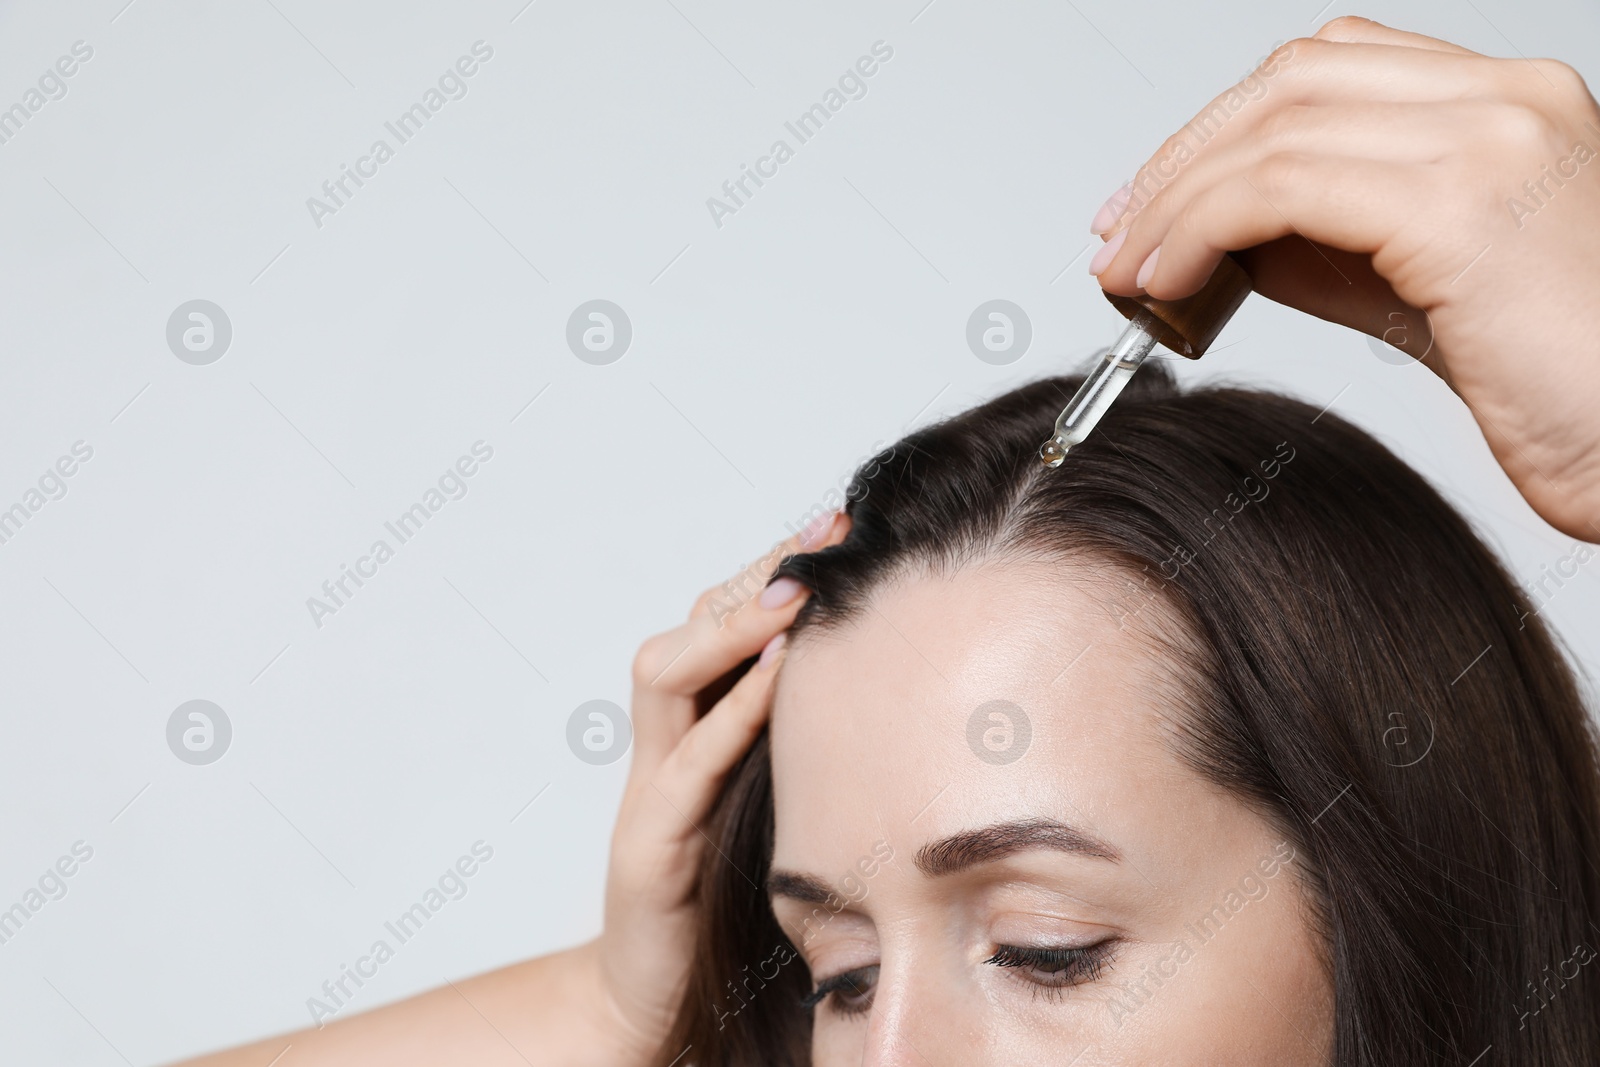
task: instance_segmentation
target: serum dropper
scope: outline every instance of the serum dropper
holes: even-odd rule
[[[1041,462],[1051,468],[1060,466],[1071,448],[1086,439],[1158,343],[1185,357],[1199,359],[1253,288],[1249,277],[1231,255],[1224,255],[1203,288],[1187,298],[1165,301],[1145,295],[1123,296],[1102,291],[1109,301],[1130,320],[1127,327],[1088,376],[1057,419],[1054,434],[1039,450]]]

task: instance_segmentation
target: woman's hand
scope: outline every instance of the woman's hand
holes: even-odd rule
[[[1224,251],[1233,250],[1260,294],[1391,342],[1439,374],[1469,406],[1499,462],[1533,508],[1558,530],[1600,542],[1600,330],[1594,322],[1600,287],[1600,110],[1577,72],[1554,59],[1493,59],[1436,39],[1345,16],[1275,50],[1249,78],[1224,94],[1170,140],[1100,212],[1091,228],[1109,238],[1091,266],[1107,291],[1169,299],[1187,296],[1202,286]]]
[[[698,827],[712,808],[725,776],[753,742],[766,722],[785,631],[810,591],[786,578],[763,588],[783,556],[836,543],[849,530],[848,516],[830,515],[775,548],[732,581],[701,594],[684,625],[647,639],[633,662],[633,760],[612,840],[603,934],[594,946],[599,988],[619,1046],[615,1063],[647,1064],[658,1051],[677,1010],[693,952],[694,889],[703,851],[711,845]],[[729,672],[758,652],[762,659],[723,694]]]

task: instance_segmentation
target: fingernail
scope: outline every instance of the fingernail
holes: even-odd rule
[[[1141,288],[1145,287],[1155,272],[1160,251],[1159,244],[1148,256],[1138,271],[1135,281],[1136,285]]]
[[[780,632],[772,637],[763,648],[756,665],[756,669],[764,669],[768,667],[785,644],[787,636],[786,632]]]
[[[1126,239],[1128,231],[1124,229],[1116,234],[1097,251],[1090,264],[1088,272],[1092,275],[1098,275],[1106,269],[1114,258]]]
[[[1091,223],[1090,232],[1095,235],[1106,233],[1122,216],[1130,203],[1131,181],[1121,186],[1098,210]]]
[[[810,548],[820,543],[826,536],[831,529],[838,513],[834,510],[823,515],[813,518],[800,533],[800,545],[805,548]]]
[[[764,609],[773,609],[791,602],[803,586],[795,579],[785,576],[781,576],[770,583],[762,592],[759,598],[759,604]]]

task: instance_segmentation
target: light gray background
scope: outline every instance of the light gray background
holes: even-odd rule
[[[480,838],[495,856],[360,992],[352,1011],[590,937],[598,930],[607,838],[627,764],[582,764],[565,746],[567,715],[591,698],[627,703],[629,659],[645,635],[678,623],[696,594],[763,552],[873,445],[1038,375],[1075,368],[1123,325],[1086,273],[1091,213],[1166,137],[1272,48],[1349,9],[1343,3],[979,3],[955,0],[759,5],[699,0],[316,4],[301,0],[100,2],[0,8],[0,107],[12,104],[80,38],[95,55],[1,152],[0,507],[10,506],[79,438],[95,455],[0,552],[4,741],[0,748],[0,909],[11,905],[80,838],[93,856],[0,952],[0,1061],[145,1065],[309,1023],[306,1002]],[[1451,495],[1527,582],[1573,547],[1531,513],[1501,474],[1463,406],[1428,372],[1379,360],[1362,336],[1252,298],[1205,360],[1181,373],[1283,388],[1367,426]],[[1499,55],[1556,55],[1595,78],[1600,16],[1578,1],[1371,3],[1359,12]],[[306,602],[480,438],[495,458],[334,617],[314,627]],[[305,203],[480,38],[494,57],[342,210],[315,227]],[[705,203],[881,38],[895,54],[830,124],[719,229]],[[563,341],[569,313],[596,297],[619,303],[634,324],[632,348],[610,367],[581,363]],[[968,314],[995,297],[1020,303],[1035,330],[1031,350],[1009,367],[981,363],[964,342]],[[164,342],[169,313],[196,297],[222,305],[235,331],[230,351],[209,367],[180,363]],[[232,719],[232,748],[209,767],[180,763],[164,741],[168,715],[189,699],[215,700]],[[1593,672],[1600,621],[1599,562],[1557,595],[1546,612]]]

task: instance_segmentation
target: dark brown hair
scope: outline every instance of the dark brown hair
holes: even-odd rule
[[[1430,485],[1366,432],[1292,398],[1226,387],[1180,392],[1160,367],[1147,367],[1091,437],[1051,471],[1036,456],[1078,378],[1045,378],[910,435],[858,470],[848,493],[852,526],[843,543],[786,559],[778,570],[813,589],[794,626],[794,637],[855,617],[887,580],[911,567],[944,572],[982,558],[1098,560],[1125,578],[1126,611],[1154,602],[1181,621],[1189,651],[1181,664],[1194,700],[1183,753],[1201,773],[1268,813],[1295,846],[1316,905],[1334,992],[1335,1066],[1575,1067],[1600,1065],[1600,968],[1583,968],[1600,944],[1600,791],[1596,740],[1572,672],[1554,640],[1494,555]],[[760,892],[771,858],[773,818],[765,734],[732,775],[707,831],[721,852],[708,850],[700,884],[700,948],[662,1061],[685,1050],[696,1067],[808,1063],[811,1016],[799,1004],[810,985],[803,961],[769,964],[785,938]]]

